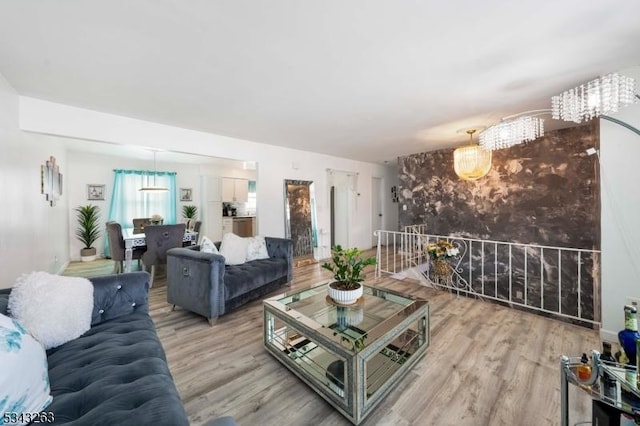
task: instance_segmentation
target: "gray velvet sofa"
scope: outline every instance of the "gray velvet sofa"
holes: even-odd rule
[[[55,413],[55,423],[72,423],[76,425],[189,425],[188,419],[168,367],[164,351],[148,311],[149,275],[146,271],[90,278],[94,286],[94,305],[90,330],[78,338],[47,351],[49,378],[53,401],[46,410]],[[0,290],[0,312],[7,314],[7,305],[10,289]]]
[[[212,325],[216,318],[248,302],[256,299],[277,289],[283,284],[289,283],[293,276],[293,245],[291,239],[265,237],[269,258],[265,259],[250,261],[240,265],[225,265],[225,258],[218,254],[200,252],[200,246],[170,249],[167,253],[167,302],[173,304],[206,317]],[[215,245],[219,248],[220,242]]]

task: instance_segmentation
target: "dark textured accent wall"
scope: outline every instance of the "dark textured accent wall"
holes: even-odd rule
[[[406,225],[427,224],[427,233],[437,235],[453,235],[477,239],[587,249],[600,249],[600,188],[597,155],[589,156],[585,151],[592,147],[599,149],[599,123],[595,120],[588,125],[546,132],[546,136],[535,141],[494,152],[492,169],[488,175],[474,182],[459,180],[453,169],[453,149],[421,153],[399,158],[399,217],[401,229]],[[531,255],[525,267],[523,253],[512,253],[511,292],[521,294],[528,305],[558,311],[560,296],[562,313],[577,314],[578,282],[570,273],[563,277],[563,293],[558,297],[558,255],[551,252]],[[470,251],[474,260],[489,259],[484,268],[474,267],[471,285],[475,287],[487,282],[498,282],[496,297],[506,298],[509,291],[508,254],[502,253],[497,257],[494,248],[482,248],[478,246]],[[582,312],[592,319],[597,317],[599,288],[599,258],[568,256],[561,261],[564,270],[572,264],[581,269],[580,304]],[[499,258],[496,274],[493,260]]]

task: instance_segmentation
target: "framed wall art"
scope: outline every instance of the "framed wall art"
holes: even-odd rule
[[[103,184],[88,184],[87,187],[87,199],[90,200],[104,200],[105,198],[105,185]]]
[[[180,201],[187,202],[193,201],[192,198],[192,188],[180,188]]]

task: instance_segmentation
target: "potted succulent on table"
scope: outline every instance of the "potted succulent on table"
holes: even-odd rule
[[[193,205],[184,205],[182,208],[182,215],[185,220],[186,218],[186,226],[187,230],[188,230],[192,229],[193,223],[194,225],[193,220],[197,217],[197,213],[198,211],[197,206]]]
[[[328,284],[328,293],[330,298],[335,302],[339,304],[346,305],[354,304],[363,294],[363,289],[361,283],[365,278],[363,270],[367,266],[376,264],[376,257],[362,258],[362,252],[358,248],[344,249],[339,245],[332,247],[332,255],[331,262],[324,263],[321,267],[332,272],[334,281]]]
[[[84,262],[92,261],[96,259],[96,248],[92,246],[100,236],[101,232],[99,221],[100,217],[100,211],[98,206],[89,204],[90,205],[76,207],[75,210],[77,214],[78,226],[76,233],[77,238],[84,244],[84,248],[81,249],[81,260]]]

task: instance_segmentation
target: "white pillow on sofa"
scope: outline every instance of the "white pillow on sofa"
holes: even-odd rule
[[[45,409],[52,401],[48,376],[48,370],[46,354],[42,345],[31,336],[27,332],[19,322],[0,313],[0,412],[9,415],[13,413],[37,413]],[[13,419],[8,417],[10,424],[25,424],[34,418]]]
[[[9,299],[8,306],[10,315],[17,320],[28,330],[31,335],[43,345],[45,349],[56,347],[80,336],[90,328],[93,305],[93,284],[85,278],[54,275],[44,272],[33,272],[19,277],[12,289]]]
[[[269,258],[269,256],[266,245],[265,236],[256,236],[254,237],[248,237],[247,259],[245,260],[249,261]]]
[[[200,251],[203,252],[208,253],[219,254],[219,252],[217,248],[213,242],[207,237],[203,235],[200,245]]]
[[[225,259],[225,264],[230,265],[237,265],[245,263],[247,256],[248,239],[239,236],[232,233],[226,233],[223,237],[219,252]]]

